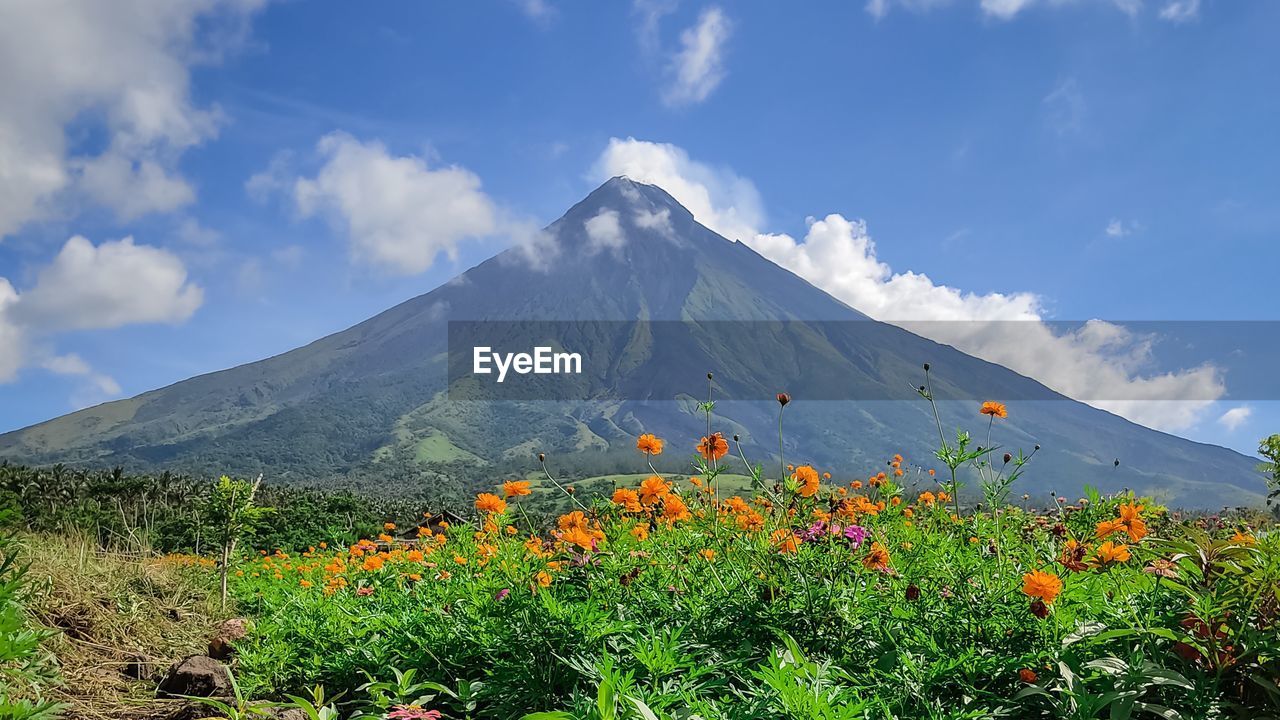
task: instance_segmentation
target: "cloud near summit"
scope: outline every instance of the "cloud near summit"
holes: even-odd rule
[[[1181,430],[1196,425],[1225,388],[1221,373],[1211,365],[1173,371],[1153,370],[1153,348],[1157,339],[1096,319],[1070,332],[1046,325],[1043,298],[1029,291],[977,293],[936,283],[928,275],[908,270],[896,271],[878,258],[865,222],[835,213],[808,218],[805,238],[765,231],[765,206],[754,184],[726,167],[717,167],[696,160],[676,145],[613,137],[590,172],[595,181],[622,174],[664,188],[705,225],[727,238],[745,242],[763,255],[875,319],[890,322],[1038,380],[1054,390],[1160,430]]]

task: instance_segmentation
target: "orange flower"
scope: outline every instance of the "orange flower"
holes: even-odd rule
[[[1144,538],[1148,533],[1145,523],[1142,519],[1136,518],[1128,523],[1126,530],[1132,542],[1138,542]]]
[[[702,437],[697,447],[698,452],[705,460],[714,462],[718,460],[728,453],[729,448],[727,442],[721,433],[717,432],[709,436]]]
[[[395,523],[389,522],[384,523],[384,530],[389,531],[395,531],[396,527]]]
[[[1052,604],[1062,590],[1062,580],[1056,575],[1037,570],[1023,575],[1023,585],[1022,592],[1030,598],[1042,600],[1046,605]]]
[[[646,524],[637,524],[630,532],[631,535],[641,542],[645,541],[649,535],[649,526]]]
[[[652,434],[643,434],[638,437],[636,446],[638,450],[646,454],[655,456],[661,454],[663,450],[663,441]]]
[[[986,401],[981,405],[980,413],[995,418],[997,417],[1002,419],[1007,418],[1008,415],[1006,406],[1001,403],[993,401]]]
[[[1131,555],[1126,544],[1118,544],[1108,541],[1098,547],[1097,554],[1098,561],[1103,564],[1119,562],[1124,562],[1130,559]]]
[[[1139,519],[1143,506],[1131,503],[1120,505],[1118,509],[1120,520],[1127,523]]]
[[[640,501],[639,494],[634,490],[626,488],[618,488],[614,493],[612,497],[612,502],[617,505],[622,506],[626,512],[641,512],[643,507]]]
[[[716,556],[716,551],[712,549],[707,548],[699,551],[699,555],[704,559],[708,561],[712,561]]]
[[[540,587],[545,588],[549,587],[553,581],[553,577],[545,571],[541,571],[536,574],[534,579]]]
[[[687,506],[679,496],[674,494],[668,494],[663,499],[663,515],[664,519],[672,523],[690,519],[692,516],[688,510]]]
[[[817,471],[813,467],[806,465],[795,468],[794,477],[802,484],[798,491],[801,496],[808,497],[812,497],[820,490],[820,477]]]
[[[467,565],[468,561],[466,557],[459,555],[454,555],[453,562],[459,566],[463,566]]]
[[[789,529],[782,528],[776,530],[771,534],[770,539],[772,545],[777,548],[780,553],[787,554],[795,554],[798,550],[798,543],[793,533]]]
[[[508,481],[503,484],[503,495],[508,498],[519,496],[526,496],[531,494],[531,483],[528,481]]]
[[[489,493],[482,493],[477,495],[475,503],[477,509],[482,512],[497,514],[505,512],[506,508],[506,502],[501,498],[496,495]]]
[[[921,505],[928,506],[932,506],[937,499],[933,493],[926,491],[919,496],[918,501]]]
[[[574,528],[585,528],[587,524],[586,516],[580,511],[574,511],[563,515],[558,518],[558,527],[562,530],[566,530]]]
[[[1074,539],[1068,539],[1064,545],[1058,559],[1060,564],[1069,570],[1079,572],[1087,569],[1084,559],[1087,552],[1087,549]]]
[[[1023,683],[1032,684],[1036,682],[1038,678],[1037,674],[1029,669],[1025,668],[1019,670],[1019,678]]]
[[[747,511],[739,515],[737,519],[738,528],[750,532],[758,532],[764,528],[764,519],[762,515],[754,510],[748,509]]]
[[[1232,543],[1240,545],[1252,546],[1257,544],[1257,540],[1251,535],[1237,530],[1231,538]]]
[[[865,568],[882,571],[888,569],[890,558],[889,552],[879,541],[873,542],[866,557],[862,561]]]
[[[671,485],[661,477],[657,476],[652,476],[642,481],[639,491],[641,501],[646,505],[653,505],[670,493],[671,489]]]
[[[575,545],[581,548],[585,551],[593,551],[597,542],[597,538],[584,527],[578,526],[574,526],[562,533],[561,540],[569,544]]]
[[[1099,522],[1096,526],[1095,531],[1095,536],[1100,539],[1105,538],[1119,531],[1126,530],[1126,526],[1123,520],[1117,519]]]

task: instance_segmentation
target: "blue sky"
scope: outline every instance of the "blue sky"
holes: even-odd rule
[[[881,319],[1275,320],[1275,270],[1280,254],[1280,91],[1277,3],[1215,0],[877,0],[867,3],[558,2],[551,0],[386,3],[123,0],[116,5],[69,0],[53,4],[5,3],[0,16],[0,274],[0,430],[18,428],[74,409],[289,350],[430,289],[510,244],[524,241],[616,171],[666,186],[707,225],[749,244],[848,302]],[[1109,382],[1196,402],[1110,408],[1150,425],[1247,451],[1280,426],[1276,404],[1232,397],[1211,371],[1161,365],[1158,341],[1148,365],[1141,337],[1102,347],[1094,337],[1051,337],[1073,361],[1042,380],[1069,393],[1072,382]],[[1018,368],[1019,358],[978,338],[946,338],[964,348]]]

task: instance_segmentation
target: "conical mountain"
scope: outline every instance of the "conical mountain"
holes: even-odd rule
[[[597,189],[526,245],[507,250],[435,289],[338,333],[284,354],[85,410],[0,436],[0,459],[36,463],[64,462],[208,473],[263,473],[277,481],[391,483],[428,476],[435,483],[471,484],[529,470],[536,452],[551,454],[562,470],[586,476],[642,469],[633,445],[640,432],[654,432],[670,441],[659,470],[682,471],[706,422],[697,405],[707,392],[706,371],[715,372],[715,429],[743,437],[743,448],[754,461],[778,462],[776,391],[787,390],[797,399],[786,411],[786,459],[816,463],[850,479],[876,471],[896,451],[930,467],[939,436],[930,406],[909,391],[921,383],[923,362],[935,367],[935,394],[943,399],[943,428],[978,427],[977,397],[1008,401],[1012,415],[997,428],[1003,448],[1043,447],[1015,492],[1077,494],[1087,484],[1108,491],[1127,487],[1184,506],[1209,507],[1259,503],[1265,487],[1251,457],[1160,433],[1055,394],[1033,380],[887,324],[875,322],[740,243],[718,236],[660,188],[616,177]],[[540,397],[476,401],[505,395],[468,395],[475,383],[449,386],[449,330],[515,320],[592,359],[588,369],[559,403]]]

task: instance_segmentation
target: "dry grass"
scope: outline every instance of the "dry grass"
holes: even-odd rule
[[[71,706],[66,718],[88,720],[132,720],[175,717],[186,703],[156,700],[153,693],[159,676],[179,657],[204,652],[213,627],[227,615],[219,608],[215,588],[208,582],[209,574],[195,572],[141,549],[131,552],[103,552],[88,538],[32,536],[22,539],[31,565],[32,594],[27,608],[41,624],[63,632],[48,644],[61,663],[65,685],[54,698]]]

